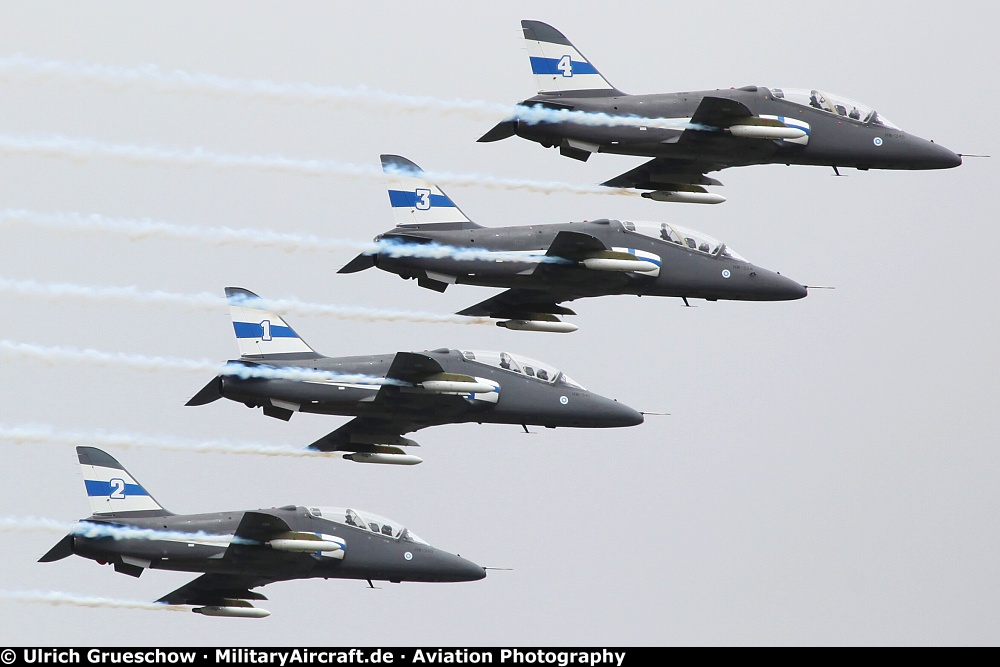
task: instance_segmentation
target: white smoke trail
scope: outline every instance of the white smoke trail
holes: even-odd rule
[[[0,211],[0,224],[21,224],[86,232],[90,231],[123,233],[134,239],[155,237],[206,242],[221,246],[233,243],[247,244],[253,247],[278,249],[286,251],[331,251],[350,249],[367,254],[385,254],[392,257],[447,258],[463,261],[499,261],[533,263],[564,263],[568,260],[539,253],[515,253],[433,243],[410,243],[391,238],[373,242],[325,238],[312,235],[285,233],[244,228],[236,229],[225,227],[199,227],[146,219],[113,218],[97,214],[61,213],[47,213],[23,210],[7,209]]]
[[[92,301],[115,302],[126,302],[156,305],[171,305],[198,310],[217,311],[230,303],[224,297],[202,292],[194,294],[176,293],[158,290],[144,291],[133,286],[119,287],[100,287],[63,283],[47,283],[28,280],[11,280],[0,277],[0,291],[20,297],[45,298],[53,301],[86,299]],[[319,304],[290,299],[262,299],[246,299],[242,305],[298,316],[327,316],[345,320],[373,322],[378,321],[401,321],[417,323],[438,323],[493,326],[493,322],[488,318],[369,308],[328,304]]]
[[[160,434],[139,434],[103,432],[58,431],[47,425],[7,426],[0,423],[0,440],[17,444],[31,445],[50,444],[65,446],[93,446],[110,449],[156,449],[204,454],[227,454],[308,458],[340,456],[339,454],[283,445],[272,445],[254,442],[234,442],[223,440],[195,440]]]
[[[284,379],[296,381],[331,382],[354,384],[409,386],[409,383],[387,378],[362,374],[348,374],[297,367],[281,367],[245,365],[238,362],[229,362],[220,367],[217,362],[169,357],[148,356],[135,354],[105,352],[92,349],[82,349],[69,346],[45,346],[0,339],[0,353],[10,357],[29,358],[50,363],[63,362],[89,363],[99,365],[123,365],[139,371],[167,371],[176,370],[214,373],[242,378]]]
[[[199,147],[188,149],[108,143],[86,138],[76,139],[58,136],[42,137],[15,135],[0,135],[0,152],[12,155],[30,155],[77,160],[99,157],[120,159],[137,164],[157,164],[171,166],[208,167],[223,169],[244,169],[268,172],[291,173],[312,176],[338,176],[350,178],[382,178],[382,170],[373,166],[358,165],[327,159],[309,159],[291,158],[278,155],[249,155],[216,153]],[[443,172],[422,172],[426,178],[442,184],[504,190],[523,190],[546,194],[558,193],[639,196],[638,192],[627,189],[576,185],[564,183],[502,178],[483,174],[454,174]]]
[[[155,86],[164,90],[261,99],[290,103],[324,104],[341,106],[365,103],[379,108],[391,106],[398,111],[455,114],[485,122],[502,118],[518,119],[530,124],[567,122],[591,126],[618,126],[678,129],[703,127],[689,123],[689,118],[651,118],[636,116],[622,116],[591,112],[551,109],[540,106],[508,105],[476,100],[446,100],[432,97],[400,94],[362,87],[349,88],[324,85],[229,78],[209,73],[174,70],[165,71],[152,64],[130,67],[112,66],[80,61],[70,62],[14,54],[0,57],[0,78],[12,79],[18,76],[39,79],[53,76],[84,79],[117,89],[128,86]]]
[[[110,538],[118,541],[127,539],[136,540],[152,540],[200,542],[218,544],[260,544],[254,541],[236,537],[232,535],[207,533],[202,531],[190,532],[141,528],[122,525],[113,525],[88,521],[64,522],[46,518],[2,516],[0,520],[0,531],[41,531],[59,534],[71,534],[89,538]]]
[[[0,590],[0,597],[23,603],[46,604],[56,606],[74,606],[94,608],[136,609],[154,611],[173,611],[190,612],[190,607],[127,600],[112,599],[100,597],[79,596],[68,593],[56,591],[14,591]]]

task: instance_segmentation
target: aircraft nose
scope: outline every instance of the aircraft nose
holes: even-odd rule
[[[927,161],[929,168],[936,169],[941,169],[959,167],[962,163],[962,157],[958,154],[942,146],[931,141],[929,143],[931,148]]]
[[[480,580],[486,577],[486,570],[481,566],[458,555],[455,555],[450,557],[449,570],[449,580],[456,582],[475,581]]]
[[[759,269],[751,274],[753,280],[760,281],[755,284],[754,289],[758,294],[757,298],[761,300],[777,301],[786,300],[795,300],[803,298],[808,294],[807,288],[799,283],[780,274]]]
[[[644,423],[644,417],[642,413],[616,400],[612,399],[608,402],[611,404],[607,411],[607,416],[606,420],[612,427],[626,427],[638,425]]]

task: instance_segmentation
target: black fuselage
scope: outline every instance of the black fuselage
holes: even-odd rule
[[[566,139],[599,146],[598,152],[653,157],[664,157],[715,165],[715,169],[727,167],[769,163],[847,167],[862,169],[934,169],[954,167],[961,164],[961,157],[942,146],[880,123],[874,118],[866,122],[774,97],[768,88],[749,86],[744,88],[642,95],[608,95],[606,91],[540,94],[521,103],[525,106],[547,104],[578,111],[657,118],[683,119],[692,117],[705,97],[732,99],[744,105],[754,114],[785,117],[806,122],[811,128],[807,145],[788,141],[755,139],[735,137],[711,127],[687,132],[683,141],[677,141],[685,129],[618,126],[592,126],[567,122],[530,124],[523,121],[516,121],[516,135],[547,146],[558,146]]]
[[[73,553],[103,563],[119,563],[123,560],[147,562],[150,569],[235,575],[274,581],[309,578],[325,578],[425,582],[455,582],[482,579],[485,575],[483,568],[469,561],[421,542],[379,534],[315,516],[305,507],[288,506],[257,511],[274,516],[283,521],[294,531],[332,535],[345,542],[342,559],[315,553],[286,552],[258,545],[248,546],[202,543],[195,534],[186,542],[182,540],[93,538],[77,535],[73,537]],[[153,516],[146,518],[105,515],[88,518],[87,522],[155,530],[225,535],[234,533],[243,517],[243,511],[201,514]],[[223,559],[228,548],[231,554]]]
[[[652,253],[661,259],[659,274],[655,277],[641,272],[601,271],[578,265],[553,264],[549,267],[527,262],[468,260],[444,258],[393,257],[384,251],[374,258],[378,268],[409,278],[424,278],[428,273],[449,276],[457,283],[494,287],[544,290],[562,295],[567,299],[606,295],[641,295],[730,300],[766,301],[799,299],[806,295],[806,288],[784,276],[723,253],[712,254],[629,230],[629,224],[618,221],[600,221],[491,228],[441,229],[442,225],[416,225],[397,228],[377,238],[387,240],[395,238],[412,242],[429,242],[503,252],[545,252],[561,231],[576,232],[594,237],[610,248],[625,248]]]

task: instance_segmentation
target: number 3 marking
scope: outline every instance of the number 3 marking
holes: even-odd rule
[[[562,57],[557,65],[557,69],[561,71],[563,77],[573,77],[572,64],[571,57],[567,55],[562,56]]]
[[[125,499],[125,487],[126,485],[123,479],[115,478],[109,481],[112,491],[109,497],[112,499]]]
[[[431,207],[431,203],[430,199],[431,193],[430,189],[415,189],[415,194],[417,198],[415,206],[416,210],[429,210]]]

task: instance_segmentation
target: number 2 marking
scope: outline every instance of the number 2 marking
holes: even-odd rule
[[[119,478],[114,478],[109,481],[112,491],[109,497],[112,499],[125,499],[125,487],[126,485],[124,480]]]
[[[565,54],[559,61],[557,65],[557,69],[561,71],[563,77],[573,77],[571,56]]]
[[[432,192],[428,189],[420,188],[415,190],[415,194],[417,198],[415,206],[416,210],[429,210],[431,207],[430,197]]]

